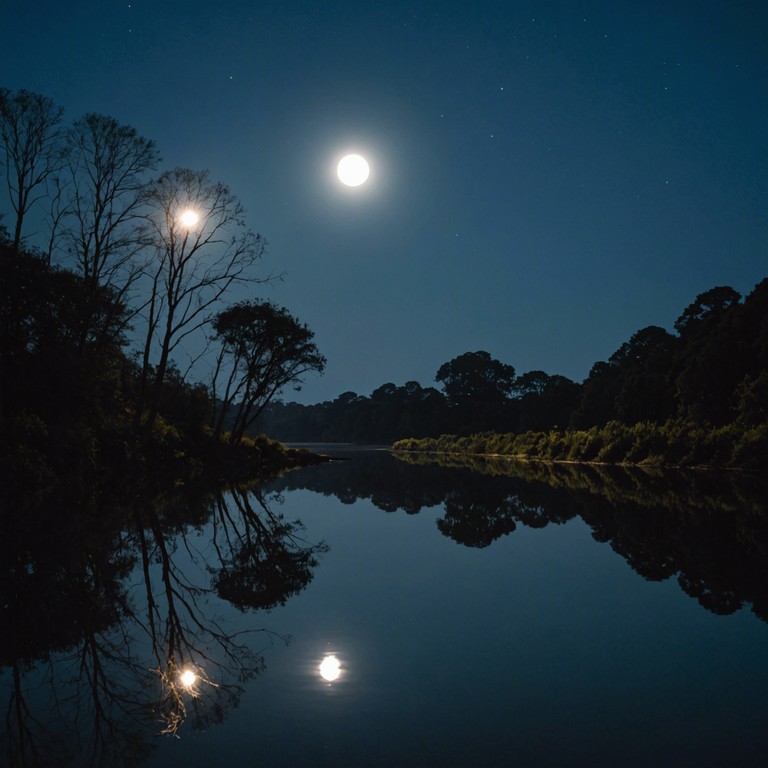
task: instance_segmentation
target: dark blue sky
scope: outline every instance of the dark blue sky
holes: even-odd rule
[[[89,111],[110,114],[157,141],[166,167],[204,168],[234,190],[248,210],[248,223],[269,241],[263,272],[285,272],[285,280],[259,291],[310,325],[329,364],[324,378],[310,378],[297,399],[316,403],[350,389],[364,395],[384,382],[431,384],[439,365],[464,352],[483,349],[522,373],[536,368],[582,380],[596,360],[608,358],[634,331],[654,323],[668,328],[698,293],[724,283],[747,293],[768,271],[768,3],[707,0],[667,2],[348,2],[101,0],[5,0],[0,11],[0,86],[43,92],[63,107],[70,121]],[[356,150],[370,159],[371,179],[358,190],[341,189],[332,168],[344,150]]]

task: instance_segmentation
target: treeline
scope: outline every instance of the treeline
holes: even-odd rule
[[[271,402],[253,429],[287,442],[347,442],[387,444],[404,435],[438,435],[448,419],[447,401],[436,388],[424,388],[415,380],[399,387],[390,383],[379,387],[368,397],[351,392],[343,393],[334,400],[313,405],[295,403]]]
[[[385,384],[366,397],[348,391],[333,401],[312,405],[271,403],[258,427],[277,439],[387,443],[404,438],[436,438],[444,434],[473,439],[452,442],[454,450],[490,453],[514,453],[552,458],[742,465],[761,442],[760,431],[768,422],[768,279],[764,279],[744,298],[731,287],[716,287],[697,296],[674,323],[674,333],[653,325],[638,331],[607,360],[595,363],[583,384],[537,370],[517,376],[514,367],[492,358],[487,352],[466,353],[441,366],[434,377],[443,389],[425,388],[413,381],[401,386]],[[445,437],[440,444],[445,450],[449,443]]]
[[[312,405],[272,401],[255,427],[276,439],[297,442],[305,441],[332,442],[388,443],[405,436],[436,436],[446,433],[469,434],[476,431],[495,429],[506,431],[546,428],[556,424],[566,424],[579,399],[580,386],[564,376],[546,374],[542,371],[532,371],[516,377],[514,368],[495,360],[485,351],[464,354],[441,366],[435,380],[444,384],[442,390],[422,386],[418,381],[410,381],[401,386],[386,382],[367,397],[347,391],[334,400]]]
[[[613,420],[606,425],[585,430],[553,430],[546,432],[528,432],[520,434],[498,433],[481,433],[468,436],[444,435],[437,438],[407,438],[394,442],[393,449],[397,451],[468,455],[503,456],[536,460],[568,462],[590,462],[610,464],[632,464],[649,466],[706,467],[736,468],[759,472],[768,467],[768,425],[764,424],[749,427],[739,423],[720,426],[702,425],[683,419],[673,419],[662,423],[644,422],[628,425]]]
[[[0,170],[7,190],[5,218],[0,225],[0,427],[3,435],[2,468],[11,482],[30,487],[76,471],[107,472],[130,464],[158,478],[177,480],[198,472],[231,477],[243,468],[255,473],[266,463],[287,460],[280,446],[243,437],[246,429],[275,395],[311,371],[322,371],[326,362],[315,346],[312,332],[283,308],[262,300],[226,304],[235,286],[256,286],[271,279],[257,268],[265,247],[262,238],[247,227],[241,202],[225,185],[211,180],[207,172],[180,168],[157,172],[160,157],[154,143],[108,115],[88,114],[66,125],[62,110],[44,95],[0,88]],[[27,235],[32,220],[36,237]]]

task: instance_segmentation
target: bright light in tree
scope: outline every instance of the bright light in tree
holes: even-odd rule
[[[179,217],[180,224],[188,229],[192,228],[199,222],[199,216],[194,210],[188,209],[183,211]]]
[[[324,657],[324,658],[319,666],[319,672],[322,678],[327,681],[330,682],[337,680],[341,673],[341,664],[337,657],[331,654]]]
[[[190,669],[185,669],[181,674],[179,679],[182,685],[186,688],[191,688],[195,683],[197,679],[197,675]]]

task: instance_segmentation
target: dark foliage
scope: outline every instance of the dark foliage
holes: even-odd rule
[[[675,323],[676,335],[656,325],[640,329],[607,360],[595,363],[583,384],[535,370],[515,377],[513,366],[501,364],[485,352],[466,353],[441,366],[435,379],[443,383],[443,392],[411,382],[401,387],[387,383],[366,397],[348,391],[333,401],[310,406],[276,403],[265,410],[258,427],[276,438],[294,441],[336,441],[387,443],[407,437],[430,439],[449,434],[462,438],[489,432],[482,439],[442,441],[443,448],[466,451],[470,445],[484,453],[511,452],[513,436],[557,430],[554,435],[516,441],[514,451],[551,458],[613,461],[702,464],[714,463],[754,467],[763,455],[761,429],[768,428],[768,279],[762,280],[744,300],[731,287],[717,287],[698,296]],[[637,426],[644,438],[623,436],[621,443],[610,442],[618,427],[609,425]]]
[[[221,344],[214,380],[223,379],[214,428],[218,436],[228,418],[231,438],[236,441],[242,439],[244,432],[258,417],[270,401],[288,384],[298,387],[304,375],[310,371],[323,372],[325,361],[313,341],[314,333],[304,324],[295,319],[286,309],[269,302],[250,301],[237,303],[217,314],[213,322],[215,337]]]
[[[187,382],[175,366],[169,365],[158,400],[158,416],[151,431],[135,430],[135,409],[141,369],[124,353],[125,308],[112,288],[88,286],[83,278],[68,271],[53,268],[34,253],[18,252],[7,242],[0,244],[0,378],[1,396],[0,425],[3,434],[0,467],[7,499],[15,487],[28,493],[51,487],[64,478],[78,477],[85,483],[134,471],[148,483],[189,482],[249,479],[311,460],[309,456],[288,451],[273,441],[247,439],[233,446],[213,437],[210,427],[214,404],[206,386]]]
[[[474,548],[493,546],[494,541],[523,529],[539,529],[580,517],[590,528],[595,539],[609,544],[638,573],[650,580],[676,579],[681,589],[716,614],[730,614],[747,604],[762,621],[768,621],[768,583],[766,579],[766,479],[751,474],[666,470],[654,467],[641,468],[528,462],[443,455],[401,454],[396,462],[384,451],[369,456],[352,453],[352,461],[332,464],[319,472],[312,469],[284,474],[267,485],[273,491],[300,489],[337,497],[347,505],[364,498],[386,513],[419,514],[422,510],[443,506],[442,515],[435,521],[439,532],[461,545]]]
[[[297,537],[299,522],[287,522],[273,510],[274,501],[253,490],[231,489],[230,495],[166,483],[153,488],[134,463],[117,476],[60,477],[54,486],[34,492],[18,484],[4,487],[9,514],[0,515],[0,664],[5,674],[3,711],[8,713],[0,733],[0,761],[4,765],[137,765],[153,749],[160,724],[170,735],[186,725],[199,729],[222,720],[238,702],[243,683],[262,670],[264,662],[254,646],[257,634],[228,627],[206,604],[215,594],[243,611],[282,603],[310,583],[324,544],[311,545]],[[194,697],[185,699],[177,674],[186,667],[199,671]],[[205,524],[215,544],[203,556],[192,542]],[[44,676],[26,673],[43,666]]]
[[[605,362],[596,363],[583,385],[581,401],[571,420],[571,426],[581,428],[604,425],[613,420],[630,425],[644,421],[661,422],[676,416],[699,424],[720,426],[736,422],[753,425],[765,422],[761,380],[767,370],[766,351],[768,347],[768,279],[763,279],[742,302],[739,294],[730,287],[718,287],[702,293],[683,312],[674,324],[678,335],[674,336],[654,325],[639,331]]]

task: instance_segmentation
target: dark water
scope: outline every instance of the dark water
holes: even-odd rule
[[[402,461],[383,451],[341,450],[348,459],[290,473],[260,489],[204,499],[183,493],[125,506],[113,519],[134,518],[132,527],[112,525],[99,509],[85,530],[59,507],[43,513],[48,536],[39,524],[4,526],[0,695],[5,715],[1,757],[12,764],[116,765],[253,766],[683,766],[764,765],[768,747],[768,525],[765,488],[758,481],[708,475],[484,463],[468,466]],[[320,677],[319,664],[331,654],[338,660],[341,675],[331,683]],[[178,679],[187,666],[199,675],[189,691]]]

